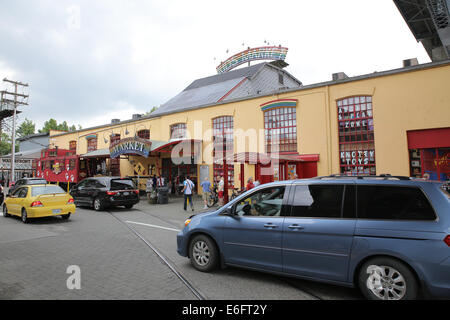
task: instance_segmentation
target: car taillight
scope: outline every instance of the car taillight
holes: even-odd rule
[[[74,199],[72,198],[70,198],[67,203],[68,204],[74,204]]]
[[[444,240],[444,241],[450,248],[450,234],[449,236],[448,234]]]
[[[43,205],[41,201],[34,201],[33,203],[32,201],[31,207],[43,207]]]
[[[110,191],[105,192],[108,194],[106,195],[116,195],[117,193],[118,192]]]
[[[138,196],[139,194],[139,190],[134,190],[134,194],[135,192]]]

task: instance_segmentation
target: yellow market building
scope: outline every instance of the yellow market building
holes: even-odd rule
[[[148,116],[135,115],[130,121],[114,120],[108,124],[67,133],[50,135],[50,146],[73,151],[92,169],[83,176],[102,174],[137,176],[161,175],[177,184],[189,174],[197,185],[206,177],[211,180],[218,175],[224,175],[230,187],[244,188],[248,178],[252,177],[263,183],[278,180],[338,174],[362,175],[385,174],[421,177],[438,180],[448,180],[450,174],[450,62],[446,60],[353,77],[348,77],[342,73],[333,75],[333,81],[304,86],[280,66],[273,63],[264,63],[197,80],[179,94]],[[148,154],[136,152],[133,141],[145,141]],[[145,189],[145,179],[140,179],[140,189]],[[260,89],[251,92],[252,86]],[[232,73],[240,74],[234,79]],[[38,166],[37,175],[41,174]]]

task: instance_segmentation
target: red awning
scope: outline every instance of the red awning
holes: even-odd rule
[[[437,129],[432,129],[409,131],[407,132],[408,146],[409,149],[435,148],[446,147],[450,147],[450,128],[441,128]]]
[[[174,146],[181,143],[201,143],[202,141],[203,140],[189,139],[176,139],[178,140],[173,140],[168,142],[156,141],[151,141],[153,142],[151,152],[170,152],[173,146]]]

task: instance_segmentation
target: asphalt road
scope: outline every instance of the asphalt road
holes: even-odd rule
[[[188,259],[178,255],[176,251],[176,234],[184,225],[184,220],[193,213],[182,211],[180,198],[166,205],[148,205],[144,199],[131,210],[120,208],[99,212],[86,208],[77,208],[77,212],[67,221],[56,217],[34,220],[24,225],[19,218],[0,218],[0,299],[137,299],[176,300],[180,299],[267,300],[363,299],[358,290],[306,281],[235,268],[228,268],[210,273],[199,272],[192,267]],[[68,270],[68,266],[79,266],[81,289],[68,289],[67,282],[71,274]],[[201,201],[195,200],[196,208],[201,208]]]

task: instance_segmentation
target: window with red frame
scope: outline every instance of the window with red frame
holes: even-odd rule
[[[149,140],[150,138],[150,130],[146,129],[144,129],[139,131],[138,130],[137,134],[139,138],[145,139]]]
[[[118,142],[119,140],[120,142],[120,136],[121,138],[120,134],[112,134],[110,137],[110,145],[114,145],[113,144]]]
[[[170,135],[171,139],[181,139],[186,138],[186,124],[184,123],[179,123],[170,126]]]
[[[272,109],[264,112],[265,138],[266,152],[269,153],[297,152],[297,136],[296,113],[296,108],[288,107],[282,107],[280,108]]]
[[[97,138],[95,137],[96,138],[91,138],[87,140],[87,152],[89,152],[97,150]]]
[[[226,154],[234,154],[234,136],[233,138],[234,130],[234,121],[232,116],[224,116],[213,119],[213,151],[214,165],[213,167],[214,177],[220,176],[224,176],[224,165],[216,162],[221,159],[225,158]],[[233,189],[234,185],[234,164],[230,163],[232,164],[228,164],[228,170],[227,174],[228,178],[228,186]]]
[[[337,101],[338,117],[339,148],[340,150],[340,170],[341,174],[352,175],[376,175],[374,139],[374,127],[372,107],[372,96],[356,96],[343,99]]]
[[[76,151],[77,145],[77,141],[70,141],[69,144],[69,150],[72,151]]]

